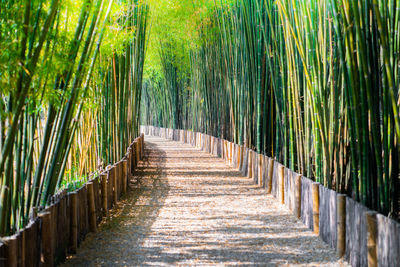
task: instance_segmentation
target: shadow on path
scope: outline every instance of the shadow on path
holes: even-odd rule
[[[194,148],[187,144],[146,136],[145,158],[130,181],[129,186],[131,190],[108,219],[102,224],[98,233],[90,236],[84,241],[76,256],[69,260],[65,266],[222,266],[285,266],[289,265],[314,266],[341,266],[346,264],[337,258],[334,252],[275,199],[253,184],[252,180],[241,176],[239,172],[227,166],[223,160]]]
[[[72,256],[65,262],[64,266],[109,266],[120,265],[132,266],[132,257],[140,251],[143,240],[149,232],[161,209],[169,191],[168,181],[165,177],[164,169],[165,165],[165,151],[158,148],[157,144],[146,142],[145,147],[144,159],[139,164],[134,176],[132,176],[128,184],[129,188],[128,192],[113,209],[110,213],[110,217],[104,219],[100,226],[96,234],[90,233],[83,242],[78,250],[78,254]],[[141,265],[136,257],[136,264]]]

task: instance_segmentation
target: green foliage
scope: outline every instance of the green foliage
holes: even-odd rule
[[[118,149],[108,160],[114,162],[123,157],[123,150],[138,132],[137,114],[139,113],[139,105],[147,16],[147,4],[134,1],[94,0],[74,1],[49,0],[13,1],[0,1],[0,118],[0,235],[13,233],[28,223],[33,206],[40,208],[47,204],[56,191],[66,187],[71,189],[81,185],[100,165],[102,158],[99,151],[105,148],[105,143],[96,136],[96,130],[103,134],[102,139],[109,139],[121,131],[120,137],[115,139],[107,149],[113,150]],[[112,83],[106,84],[104,72],[117,73],[112,71],[110,63],[118,54],[129,59],[123,87]],[[111,113],[106,113],[107,109],[103,104],[108,101],[122,104],[117,107],[120,112],[117,120]],[[101,117],[106,121],[118,122],[111,132],[96,125],[95,120]],[[101,93],[106,90],[115,91],[117,96],[114,100]],[[136,83],[130,83],[132,77]],[[128,121],[124,125],[121,121]]]
[[[179,73],[183,76],[188,76],[190,63],[189,52],[190,48],[198,46],[201,41],[201,29],[207,26],[207,21],[209,20],[209,16],[213,10],[214,0],[203,0],[199,1],[185,0],[182,1],[178,0],[171,1],[165,0],[152,0],[150,3],[150,8],[151,25],[149,39],[149,43],[146,56],[145,67],[145,73],[146,77],[155,71],[162,73],[162,61],[160,53],[169,54],[173,55],[174,60],[172,64],[179,69]]]
[[[173,2],[161,3],[156,28],[152,33],[151,61],[145,65],[150,70],[146,80],[142,106],[142,123],[165,127],[183,128],[204,132],[231,140],[274,158],[294,170],[340,192],[346,193],[364,204],[385,214],[400,213],[399,166],[400,150],[399,93],[400,87],[399,64],[400,16],[399,1],[370,0],[366,1],[334,0],[315,1],[311,0],[237,0],[233,1],[202,1],[199,5],[191,7],[191,2],[183,1],[184,11],[180,10],[181,5]]]

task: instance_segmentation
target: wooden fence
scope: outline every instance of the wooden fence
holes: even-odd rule
[[[172,140],[188,143],[202,150],[222,158],[231,166],[241,171],[243,175],[251,179],[261,187],[265,188],[267,193],[271,193],[275,198],[292,211],[294,215],[331,247],[336,250],[339,257],[343,256],[353,266],[399,266],[400,260],[400,224],[393,220],[371,210],[345,195],[333,191],[293,171],[271,158],[234,143],[202,133],[149,126],[141,126],[141,132],[147,135],[158,136]]]
[[[31,220],[29,225],[15,235],[3,238],[0,244],[0,267],[7,266],[52,266],[64,261],[67,255],[75,253],[80,244],[84,239],[87,233],[97,231],[97,227],[104,217],[108,216],[109,212],[118,202],[122,195],[126,193],[128,188],[128,179],[133,173],[144,152],[144,134],[134,140],[121,160],[112,165],[78,189],[73,192],[63,192],[53,197],[50,205],[38,213],[37,217]]]

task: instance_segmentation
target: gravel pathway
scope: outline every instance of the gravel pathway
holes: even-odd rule
[[[265,190],[256,187],[249,179],[240,176],[239,172],[227,166],[223,160],[196,149],[187,144],[146,136],[145,160],[141,163],[137,176],[133,177],[130,184],[131,190],[121,201],[116,209],[112,212],[112,216],[101,224],[97,234],[89,234],[78,250],[78,254],[69,258],[63,266],[234,266],[238,265],[249,266],[347,266],[346,262],[338,259],[330,248],[291,214],[286,208],[270,195],[266,195]]]

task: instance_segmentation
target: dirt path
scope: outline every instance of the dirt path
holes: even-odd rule
[[[347,265],[335,256],[335,252],[297,220],[271,196],[265,194],[265,190],[257,188],[250,180],[240,176],[240,173],[227,166],[223,160],[200,151],[188,145],[153,137],[146,136],[146,157],[139,170],[137,176],[132,179],[130,186],[133,190],[120,202],[118,210],[113,211],[113,216],[102,224],[97,234],[89,234],[75,255],[66,262],[64,266],[209,266],[239,265],[252,266],[280,266],[284,265],[309,266],[340,266]]]

